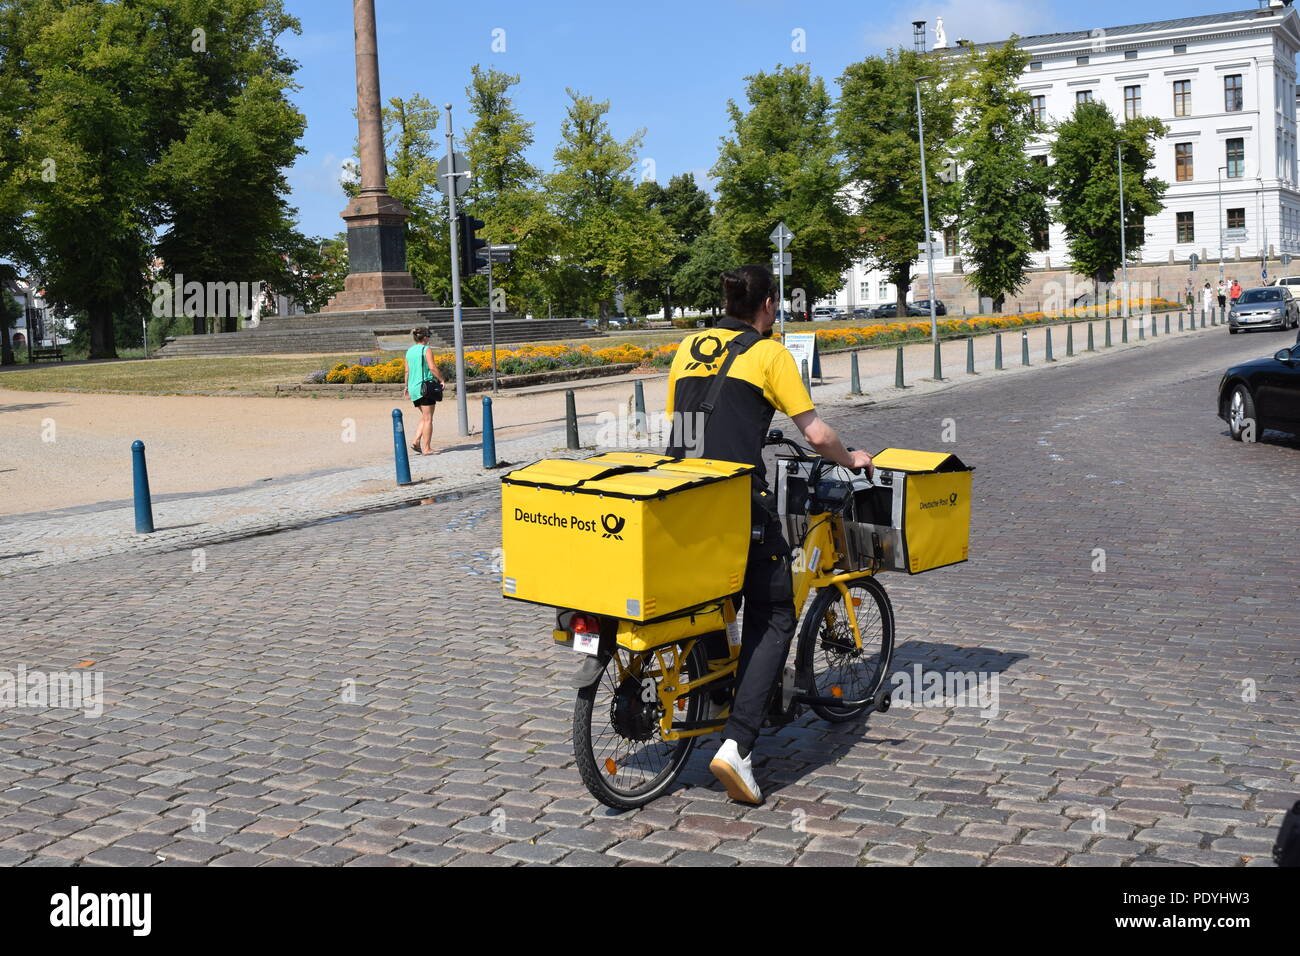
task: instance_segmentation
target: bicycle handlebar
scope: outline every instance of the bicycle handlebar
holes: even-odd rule
[[[848,468],[822,456],[790,439],[786,438],[780,430],[772,429],[765,438],[765,445],[772,446],[785,446],[793,450],[796,456],[802,460],[813,460],[823,462],[833,467],[842,467],[856,475],[860,475],[864,472],[862,468]],[[846,446],[846,450],[851,451],[857,450]]]

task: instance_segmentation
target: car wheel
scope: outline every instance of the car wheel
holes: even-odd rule
[[[1255,421],[1255,408],[1252,396],[1245,386],[1239,384],[1234,388],[1229,400],[1228,419],[1231,437],[1235,440],[1242,442],[1247,423]]]
[[[1229,333],[1232,335],[1237,335],[1240,330],[1234,327],[1229,327]]]

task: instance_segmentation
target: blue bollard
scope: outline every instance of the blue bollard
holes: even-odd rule
[[[132,442],[135,531],[139,534],[153,533],[155,529],[153,520],[144,444],[140,439]]]
[[[401,409],[394,409],[392,413],[396,477],[396,481],[399,486],[412,484],[409,459],[405,438],[402,414]]]
[[[492,401],[490,397],[484,395],[482,414],[482,428],[483,440],[482,444],[483,460],[483,468],[488,469],[495,468],[497,464],[492,406]]]

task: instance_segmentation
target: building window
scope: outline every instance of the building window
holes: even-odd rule
[[[1236,111],[1242,111],[1244,106],[1242,75],[1237,74],[1224,76],[1225,106],[1225,111],[1231,112]]]
[[[1174,115],[1180,117],[1190,115],[1191,105],[1190,101],[1191,85],[1191,80],[1179,80],[1174,82]]]
[[[1124,97],[1125,119],[1135,119],[1141,115],[1141,88],[1138,84],[1124,87]]]
[[[1045,95],[1035,95],[1031,97],[1031,112],[1035,120],[1041,122],[1046,122],[1047,117],[1046,110],[1046,99]]]
[[[1230,138],[1225,142],[1227,163],[1226,178],[1240,178],[1244,176],[1244,138]]]
[[[864,301],[870,300],[870,285],[869,281],[862,281],[860,284],[860,289],[859,296]]]
[[[1177,243],[1190,243],[1195,241],[1194,224],[1194,212],[1178,212],[1176,215],[1177,237]]]
[[[1092,90],[1080,90],[1076,91],[1076,104],[1093,103],[1093,97]]]
[[[1175,144],[1176,180],[1180,182],[1192,181],[1194,177],[1193,168],[1193,144],[1188,143]]]
[[[1186,53],[1187,48],[1185,44],[1175,44],[1173,47],[1173,54],[1182,54]]]
[[[1034,61],[1029,64],[1029,69],[1032,71],[1038,71],[1042,69],[1042,61]]]
[[[1245,208],[1231,208],[1227,210],[1227,229],[1245,229]]]
[[[888,300],[888,282],[885,280],[880,280],[878,286],[878,298],[881,300]]]
[[[1125,60],[1129,60],[1136,59],[1139,53],[1135,50],[1126,50],[1124,53]]]
[[[1086,55],[1080,55],[1076,57],[1076,65],[1087,65],[1089,62],[1089,57]]]
[[[943,230],[944,255],[947,257],[952,257],[958,255],[959,249],[957,228],[949,226]]]
[[[1042,227],[1033,229],[1032,238],[1032,250],[1039,252],[1045,252],[1049,250],[1050,246],[1050,236],[1048,227]]]

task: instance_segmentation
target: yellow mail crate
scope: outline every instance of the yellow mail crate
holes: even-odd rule
[[[968,560],[972,481],[972,470],[953,454],[888,448],[872,457],[877,472],[872,482],[881,493],[888,489],[888,494],[880,502],[879,526],[868,525],[884,546],[880,549],[885,568],[916,573]]]
[[[626,452],[605,454],[582,460],[544,459],[502,477],[503,593],[506,597],[640,622],[654,619],[738,592],[743,581],[750,535],[751,466],[703,459],[674,459],[659,455]]]

